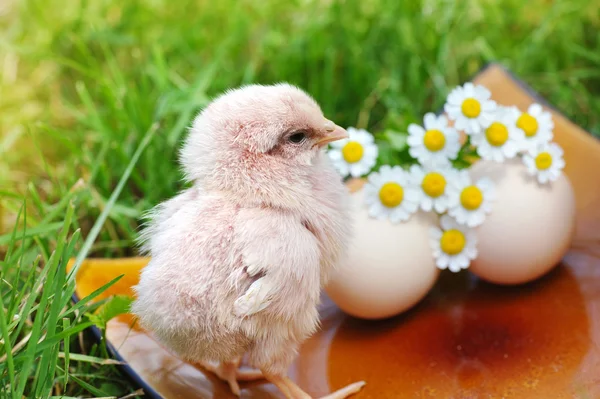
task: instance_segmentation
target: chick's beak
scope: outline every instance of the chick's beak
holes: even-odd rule
[[[326,145],[331,142],[343,139],[348,138],[348,134],[346,130],[330,121],[327,121],[324,126],[324,129],[327,133],[315,143],[320,147],[322,147]]]

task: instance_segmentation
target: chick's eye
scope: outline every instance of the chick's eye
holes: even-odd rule
[[[306,139],[306,133],[301,131],[300,132],[296,132],[289,136],[288,140],[293,143],[298,144],[302,142]]]

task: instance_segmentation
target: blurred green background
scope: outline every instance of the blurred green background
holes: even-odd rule
[[[177,145],[196,112],[214,95],[230,87],[252,82],[288,81],[303,87],[320,102],[326,114],[341,125],[364,127],[384,140],[384,130],[404,131],[407,125],[442,105],[449,88],[467,80],[488,62],[501,62],[582,127],[600,135],[600,1],[442,0],[402,1],[393,0],[299,1],[197,1],[131,0],[124,2],[101,0],[2,0],[0,55],[2,75],[0,90],[1,141],[0,188],[24,194],[28,183],[34,184],[43,201],[56,201],[81,178],[90,191],[90,200],[80,216],[93,218],[116,183],[145,132],[156,122],[160,127],[137,164],[128,185],[111,216],[113,248],[129,248],[139,212],[173,194],[180,186],[180,175],[175,160]],[[388,163],[394,162],[394,154],[382,149]],[[5,228],[11,224],[5,211]]]
[[[425,112],[440,109],[450,88],[467,80],[488,62],[501,62],[575,122],[593,134],[600,135],[600,0],[409,0],[183,1],[149,0],[0,0],[0,235],[0,254],[5,253],[3,280],[27,292],[26,273],[10,274],[14,263],[38,277],[41,269],[32,261],[40,255],[42,266],[57,245],[57,235],[71,201],[75,215],[66,227],[81,228],[85,238],[103,210],[107,219],[98,222],[98,238],[92,235],[87,250],[93,256],[119,256],[135,254],[134,243],[142,213],[181,188],[181,175],[175,159],[179,143],[193,117],[213,96],[230,87],[253,82],[267,83],[286,81],[299,85],[317,99],[326,114],[339,125],[364,127],[376,135],[384,163],[401,163],[394,132],[404,132],[409,123],[420,120]],[[52,377],[68,394],[124,395],[135,388],[118,377],[118,370],[93,362],[81,363],[87,366],[71,385],[58,368]],[[129,164],[132,172],[115,202],[108,201]],[[9,236],[16,223],[19,231],[28,229],[21,239]],[[147,145],[138,160],[134,155],[145,138]],[[26,327],[13,338],[16,343],[28,331]],[[92,391],[88,385],[104,386],[102,391]],[[99,349],[95,356],[107,356]],[[5,290],[2,298],[12,295]]]

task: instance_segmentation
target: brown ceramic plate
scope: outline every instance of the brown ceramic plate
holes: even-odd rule
[[[555,141],[565,149],[566,171],[576,192],[578,217],[576,235],[571,249],[562,262],[548,275],[533,283],[517,287],[499,287],[484,283],[468,273],[454,274],[444,273],[430,294],[414,309],[396,318],[377,322],[356,320],[345,315],[325,297],[322,310],[323,329],[304,345],[290,375],[300,386],[316,397],[358,380],[367,380],[367,385],[355,398],[525,398],[529,399],[600,398],[600,143],[552,109],[527,88],[498,66],[489,66],[473,80],[490,88],[494,100],[505,105],[513,104],[524,110],[535,100],[552,110],[555,123]],[[107,329],[107,337],[114,355],[127,362],[126,371],[145,388],[148,395],[167,398],[234,398],[227,385],[194,365],[182,361],[162,347],[149,334],[133,325],[131,316],[125,315],[111,321]],[[77,277],[77,296],[82,298],[120,274],[126,275],[106,295],[120,293],[131,294],[130,287],[136,283],[139,271],[148,260],[143,258],[112,260],[91,259],[85,262]],[[281,394],[266,381],[243,385],[242,398],[282,398]]]

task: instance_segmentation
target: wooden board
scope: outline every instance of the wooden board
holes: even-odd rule
[[[484,283],[468,273],[444,273],[429,296],[408,313],[386,321],[368,322],[347,317],[326,297],[321,312],[324,328],[302,346],[300,354],[289,375],[313,396],[322,395],[356,380],[367,380],[366,388],[354,397],[358,399],[413,398],[522,398],[533,399],[600,398],[600,143],[556,111],[551,109],[555,123],[555,141],[565,149],[566,172],[576,192],[578,217],[576,235],[571,249],[561,264],[548,275],[533,283],[518,287],[499,287]],[[194,365],[183,362],[163,348],[148,334],[132,325],[132,318],[127,315],[110,321],[106,334],[115,355],[127,362],[126,371],[154,397],[195,399],[200,398],[234,398],[227,385]],[[134,258],[117,260],[91,259],[85,262],[77,277],[77,297],[83,297],[121,273],[126,276],[106,294],[131,293],[130,288],[137,280],[139,271],[148,259]],[[481,72],[473,81],[490,88],[494,100],[504,105],[516,105],[524,111],[533,101],[546,104],[501,68],[493,65]],[[283,398],[271,384],[259,382],[243,385],[242,398]]]

